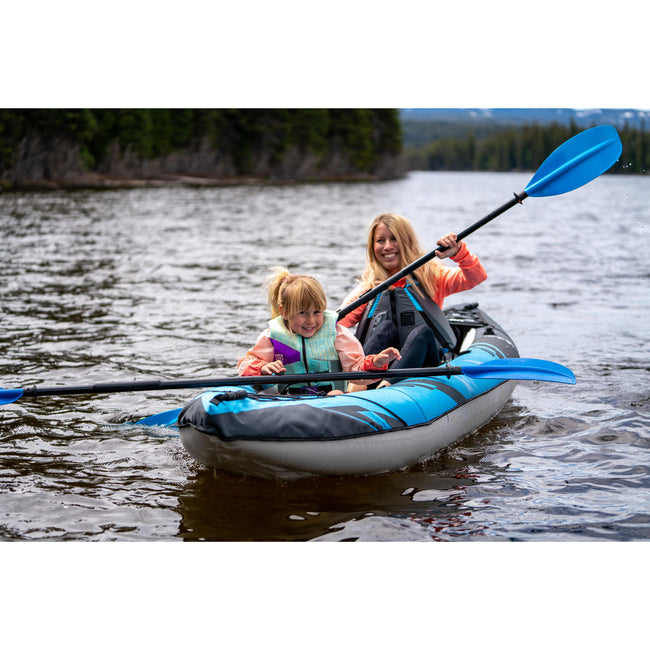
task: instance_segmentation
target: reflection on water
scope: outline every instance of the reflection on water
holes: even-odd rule
[[[367,477],[329,478],[284,482],[262,481],[198,467],[170,432],[126,424],[148,415],[184,405],[192,390],[23,399],[0,410],[0,538],[10,540],[269,540],[523,541],[638,540],[649,538],[648,486],[650,398],[648,394],[650,263],[647,257],[650,187],[647,177],[605,177],[562,197],[528,200],[472,235],[468,243],[487,267],[489,279],[469,294],[449,298],[448,305],[474,300],[510,332],[523,355],[567,364],[578,378],[576,387],[522,382],[503,411],[493,421],[428,461],[403,472]],[[462,229],[502,204],[530,180],[526,174],[413,173],[406,180],[375,183],[152,189],[0,194],[0,316],[0,385],[11,388],[33,384],[87,385],[94,382],[233,376],[236,360],[255,339],[267,319],[262,282],[270,266],[280,264],[317,276],[326,287],[331,307],[336,307],[363,267],[366,224],[379,212],[394,210],[410,216],[428,249],[443,232]]]

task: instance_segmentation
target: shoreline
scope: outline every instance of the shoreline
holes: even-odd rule
[[[377,182],[404,178],[406,173],[389,178],[368,174],[359,174],[351,176],[339,176],[335,175],[309,178],[273,178],[261,176],[238,176],[216,177],[193,176],[185,174],[157,176],[143,178],[112,176],[92,173],[70,179],[42,180],[29,182],[15,183],[8,181],[0,181],[0,192],[42,191],[53,190],[88,190],[169,187],[223,187],[243,185],[281,185],[302,183],[367,182]]]

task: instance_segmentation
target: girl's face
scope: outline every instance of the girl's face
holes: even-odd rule
[[[373,248],[375,256],[384,269],[392,274],[398,272],[402,267],[401,252],[396,238],[387,226],[383,223],[379,223],[375,228],[373,240],[374,244]]]
[[[316,309],[313,303],[307,308],[287,318],[284,313],[283,307],[279,308],[280,313],[286,321],[288,329],[292,332],[300,335],[305,338],[310,338],[322,327],[324,315],[322,310]]]

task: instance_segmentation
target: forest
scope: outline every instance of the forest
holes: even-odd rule
[[[445,136],[438,127],[437,136],[426,143],[405,145],[404,152],[410,169],[417,170],[492,171],[531,171],[537,169],[548,155],[566,140],[583,130],[572,122],[567,125],[556,123],[542,125],[533,123],[499,129],[495,127],[485,128],[477,134],[474,130],[466,129],[466,133],[458,133],[458,126],[451,136]],[[642,128],[627,127],[618,130],[623,146],[623,152],[619,161],[613,167],[610,173],[646,173],[650,166],[650,132]],[[422,125],[430,132],[434,129],[434,125]],[[414,125],[405,125],[406,130]]]
[[[0,109],[0,189],[39,187],[93,187],[151,181],[167,182],[180,179],[190,182],[242,182],[248,179],[273,181],[346,180],[383,180],[403,177],[409,170],[512,171],[535,170],[557,146],[581,130],[575,123],[525,124],[518,126],[462,127],[454,123],[401,122],[398,109]],[[650,132],[642,128],[627,127],[618,130],[623,143],[623,154],[610,173],[646,173],[650,165]]]
[[[392,109],[15,109],[0,110],[0,182],[10,187],[51,182],[74,184],[90,183],[96,175],[126,179],[169,178],[175,176],[214,178],[239,178],[249,176],[272,179],[392,178],[403,175],[402,138],[398,111]]]

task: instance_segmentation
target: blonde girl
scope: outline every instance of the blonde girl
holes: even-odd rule
[[[384,371],[392,361],[401,358],[398,349],[390,347],[376,354],[365,355],[359,341],[348,329],[337,322],[337,313],[326,309],[326,297],[322,286],[313,276],[292,274],[285,267],[276,267],[267,281],[268,291],[268,303],[271,315],[267,328],[259,335],[255,344],[238,363],[238,373],[243,376],[268,375],[284,373],[295,374],[346,371]],[[344,384],[336,382],[323,382],[313,386],[308,383],[289,386],[287,393],[300,394],[318,392],[339,395],[345,388]]]

